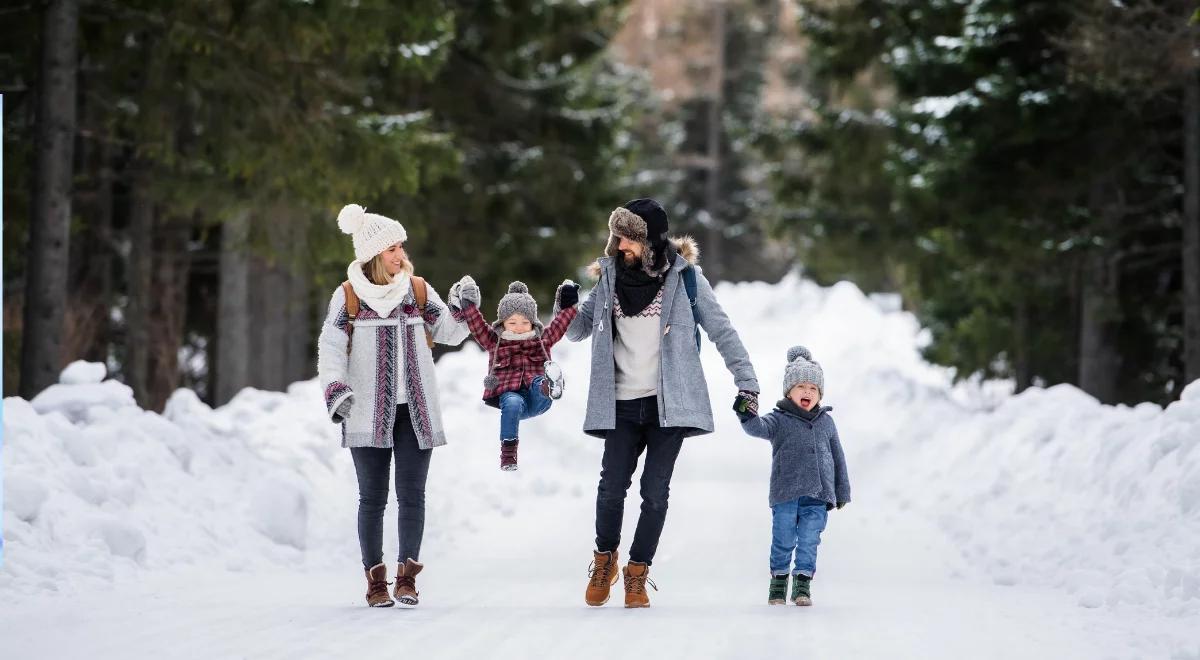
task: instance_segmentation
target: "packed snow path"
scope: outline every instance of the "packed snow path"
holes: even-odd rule
[[[728,408],[735,391],[711,343],[702,349],[719,430],[687,441],[676,469],[667,523],[651,575],[657,586],[650,610],[623,610],[619,583],[608,606],[591,609],[583,604],[601,443],[579,432],[586,385],[586,342],[555,351],[568,373],[566,397],[547,415],[523,424],[520,472],[503,474],[497,468],[496,413],[477,401],[485,356],[471,348],[438,364],[452,445],[436,450],[430,476],[419,608],[366,609],[354,533],[354,481],[351,461],[323,416],[315,383],[297,384],[288,395],[247,391],[227,407],[212,412],[182,392],[163,417],[131,410],[116,387],[78,378],[41,401],[5,401],[5,566],[0,572],[0,658],[327,658],[332,657],[597,658],[629,653],[658,658],[852,658],[1200,658],[1196,559],[1196,431],[1200,426],[1200,395],[1170,408],[1103,409],[1076,392],[1058,389],[1005,399],[993,413],[977,410],[983,391],[949,388],[945,374],[919,362],[913,321],[843,285],[826,290],[791,278],[778,286],[748,285],[717,290],[750,349],[768,402],[777,392],[787,346],[805,342],[825,367],[828,393],[848,454],[854,502],[832,515],[821,546],[812,608],[766,605],[770,513],[766,505],[769,445],[742,433]],[[636,474],[626,506],[624,557],[640,505]],[[1114,445],[1123,424],[1150,428],[1137,446]],[[393,507],[385,525],[385,554],[395,550]]]

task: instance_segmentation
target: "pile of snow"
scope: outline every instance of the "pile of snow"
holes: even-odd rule
[[[945,572],[998,585],[1047,586],[1069,591],[1083,608],[1133,608],[1174,617],[1200,614],[1200,385],[1194,382],[1171,406],[1104,407],[1074,388],[1062,386],[1008,395],[1002,383],[953,387],[949,371],[922,362],[918,348],[925,337],[912,315],[898,311],[894,298],[865,296],[850,283],[823,288],[794,276],[776,284],[719,285],[717,293],[751,353],[764,390],[764,409],[779,395],[787,348],[805,343],[826,370],[825,402],[833,405],[850,464],[856,509],[931,520],[960,547],[963,561]],[[162,416],[137,408],[127,387],[103,378],[102,366],[76,364],[65,370],[61,382],[30,402],[15,397],[4,400],[5,564],[0,570],[0,589],[6,593],[42,593],[190,563],[244,570],[297,563],[355,565],[355,479],[348,453],[339,447],[337,428],[327,421],[315,381],[296,383],[285,394],[246,390],[221,409],[211,409],[186,390],[175,393]],[[539,448],[533,468],[500,480],[496,466],[496,412],[478,402],[487,356],[471,346],[440,361],[438,372],[450,445],[435,452],[429,484],[427,537],[465,547],[491,520],[502,520],[531,498],[574,498],[587,511],[598,474],[600,443],[579,433],[586,397],[589,346],[564,342],[554,352],[566,371],[567,395],[522,435]],[[707,441],[748,447],[731,460],[700,462],[685,453],[686,479],[738,476],[766,490],[766,454],[744,436],[728,409],[735,390],[712,343],[705,338],[702,354],[718,428]],[[390,519],[384,549],[395,547]]]

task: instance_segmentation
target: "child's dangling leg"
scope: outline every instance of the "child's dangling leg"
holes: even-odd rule
[[[526,398],[519,392],[506,392],[500,395],[501,420],[500,437],[501,441],[500,464],[501,469],[505,471],[517,471],[517,451],[519,436],[519,423],[526,411]]]
[[[524,391],[526,398],[526,410],[520,419],[524,420],[541,415],[549,410],[553,402],[549,395],[552,382],[544,375],[534,377],[528,389]]]

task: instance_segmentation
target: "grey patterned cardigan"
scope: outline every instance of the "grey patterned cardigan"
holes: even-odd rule
[[[333,293],[318,341],[318,375],[330,419],[338,422],[335,412],[346,398],[353,397],[352,411],[348,419],[342,421],[342,446],[391,448],[399,387],[405,388],[411,420],[421,449],[428,449],[446,444],[432,354],[423,334],[429,328],[435,342],[452,345],[460,344],[470,333],[465,321],[455,318],[432,286],[428,286],[425,313],[420,315],[412,290],[387,318],[381,318],[363,299],[354,326],[352,351],[344,290],[339,286]],[[397,360],[403,360],[404,370],[397,369]],[[398,383],[398,371],[403,374],[404,382]]]

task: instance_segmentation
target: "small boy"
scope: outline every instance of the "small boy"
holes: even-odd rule
[[[835,423],[830,415],[831,407],[820,405],[824,384],[822,367],[812,359],[810,351],[801,345],[789,349],[783,385],[784,397],[773,411],[762,417],[757,417],[757,403],[754,398],[739,395],[734,406],[744,429],[749,435],[770,440],[772,444],[772,468],[770,480],[769,501],[772,511],[772,544],[770,558],[769,604],[784,604],[787,592],[788,573],[795,554],[791,600],[798,606],[812,605],[810,584],[815,572],[816,555],[829,510],[842,507],[850,501],[850,488],[844,456]]]
[[[554,317],[549,327],[544,327],[537,315],[537,304],[524,283],[517,281],[511,283],[498,305],[498,320],[489,326],[478,309],[479,290],[473,279],[466,276],[452,287],[448,304],[464,317],[475,340],[489,355],[489,374],[484,380],[484,403],[501,410],[500,437],[501,441],[500,468],[505,471],[514,471],[518,469],[517,454],[520,421],[544,414],[562,391],[554,391],[561,374],[547,374],[546,367],[551,364],[550,348],[561,339],[577,312],[579,286],[567,279],[556,289]]]

